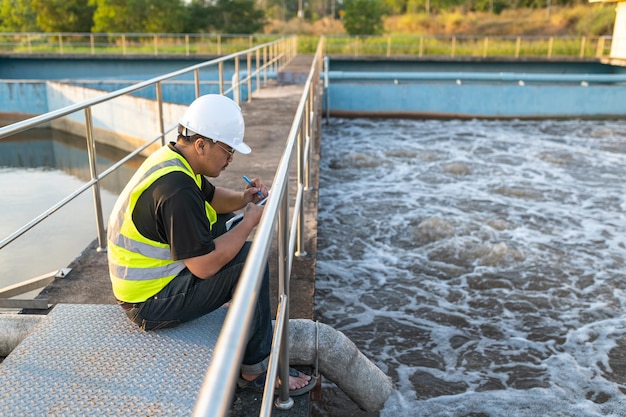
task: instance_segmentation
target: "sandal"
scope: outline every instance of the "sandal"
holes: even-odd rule
[[[258,377],[251,381],[245,380],[240,375],[237,385],[240,389],[263,393],[265,385],[266,373],[261,373]],[[289,394],[291,397],[295,396],[299,396],[309,392],[314,388],[317,382],[317,378],[313,376],[311,378],[308,382],[308,384],[300,388],[289,390]],[[300,377],[300,372],[295,369],[290,367],[289,370],[289,376],[294,377]],[[278,388],[274,388],[274,394],[278,396]]]

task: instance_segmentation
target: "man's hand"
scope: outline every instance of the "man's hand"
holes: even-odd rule
[[[249,226],[252,227],[256,226],[259,222],[263,212],[264,206],[258,206],[254,203],[248,203],[245,208],[244,213],[244,217],[242,222],[248,222]]]
[[[244,191],[244,201],[247,203],[256,203],[260,201],[268,195],[269,190],[267,186],[263,184],[259,177],[250,180],[254,186],[247,186]],[[263,198],[258,194],[259,190],[263,194]]]

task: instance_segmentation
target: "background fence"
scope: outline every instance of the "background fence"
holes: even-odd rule
[[[374,56],[453,57],[502,57],[519,59],[534,58],[551,59],[555,58],[590,59],[609,57],[612,40],[611,36],[590,37],[506,36],[419,36],[415,35],[365,36],[329,35],[326,39],[326,55]],[[96,33],[0,33],[0,53],[19,54],[87,54],[148,55],[152,56],[167,55],[221,55],[243,50],[278,39],[282,35],[182,34],[154,34],[120,33],[116,34]],[[320,37],[298,36],[298,53],[314,53]]]

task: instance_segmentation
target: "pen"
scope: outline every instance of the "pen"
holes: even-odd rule
[[[244,175],[243,178],[246,182],[246,183],[252,187],[256,188],[256,187],[248,177]],[[257,194],[262,198],[264,198],[264,196],[260,190],[257,190]]]

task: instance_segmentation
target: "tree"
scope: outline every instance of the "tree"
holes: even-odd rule
[[[249,34],[261,32],[265,24],[264,11],[256,8],[253,0],[218,0],[216,10],[212,20],[216,31],[224,33],[245,34]]]
[[[345,12],[343,18],[344,27],[350,35],[375,35],[383,32],[383,16],[385,13],[385,7],[381,0],[344,0]]]
[[[93,25],[93,16],[95,7],[88,4],[89,0],[32,0],[32,6],[37,12],[36,20],[39,27],[46,32],[90,32]]]
[[[0,0],[0,30],[4,32],[37,32],[41,30],[37,25],[36,18],[36,14],[29,0]]]
[[[165,0],[149,0],[148,5],[146,18],[143,25],[143,32],[162,33],[179,33],[183,32],[185,17],[185,7],[181,1]]]
[[[93,19],[94,21],[93,32],[116,33],[177,33],[182,31],[184,26],[184,7],[181,0],[89,0],[89,4],[96,7]]]

